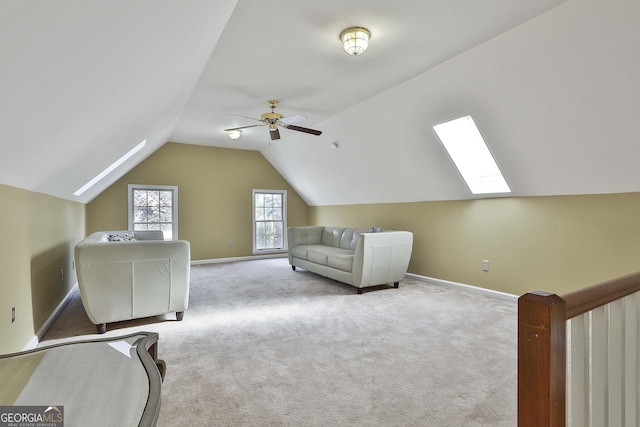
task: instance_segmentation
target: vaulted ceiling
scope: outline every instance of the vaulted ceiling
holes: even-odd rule
[[[107,2],[63,0],[0,3],[0,103],[1,183],[86,203],[168,141],[260,151],[310,205],[321,205],[467,199],[473,197],[433,132],[432,125],[471,113],[516,196],[608,193],[640,190],[637,160],[640,155],[638,109],[640,98],[640,51],[637,47],[640,4],[632,0],[537,0],[368,1],[224,0],[115,0]],[[320,137],[282,129],[280,140],[271,141],[266,127],[246,128],[240,140],[230,141],[222,129],[253,124],[268,109],[266,100],[280,100],[276,113],[307,116],[298,125],[324,131]],[[369,50],[353,58],[343,52],[338,37],[344,27],[363,26],[372,32]],[[79,197],[73,193],[144,139],[147,146]]]

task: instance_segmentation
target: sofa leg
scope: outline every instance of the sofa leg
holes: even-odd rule
[[[158,359],[155,362],[156,365],[161,376],[161,382],[163,382],[165,377],[166,371],[166,364],[164,360]]]
[[[184,316],[184,311],[179,311],[181,312],[176,312],[176,317],[177,321],[182,321]]]
[[[394,282],[394,288],[397,288],[395,289],[399,288],[399,282]]]
[[[357,292],[358,294],[362,294],[363,292],[363,288],[357,288]]]
[[[106,331],[106,323],[96,324],[97,329],[97,333],[100,334],[104,334]]]
[[[293,271],[296,271],[296,267],[297,266],[293,265],[291,266]]]

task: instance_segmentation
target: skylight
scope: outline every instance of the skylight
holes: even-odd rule
[[[145,139],[128,152],[121,157],[99,174],[83,186],[73,193],[75,196],[79,196],[98,182],[127,160],[143,148],[146,144],[146,139]]]
[[[465,116],[437,125],[433,126],[436,133],[473,194],[509,193],[511,191],[486,144],[474,122],[471,116]]]

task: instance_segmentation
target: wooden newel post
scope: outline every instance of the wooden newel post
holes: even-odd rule
[[[566,420],[566,305],[564,300],[557,295],[538,291],[522,295],[518,301],[518,427],[564,427]]]

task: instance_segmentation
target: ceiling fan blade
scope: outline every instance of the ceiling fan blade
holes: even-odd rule
[[[235,114],[228,114],[231,116],[240,117],[256,121],[260,121],[262,120],[246,116]]]
[[[296,114],[296,115],[287,116],[280,119],[280,122],[287,124],[289,124],[305,120],[308,118],[305,116],[300,114]]]
[[[276,140],[280,139],[280,134],[278,129],[272,130],[270,129],[269,133],[271,138],[271,140]]]
[[[318,136],[322,134],[322,131],[307,128],[293,125],[287,125],[286,128],[288,129],[306,133]]]
[[[248,128],[259,126],[264,126],[262,125],[247,125],[249,126],[236,127],[234,128],[224,129],[225,132],[235,130],[239,130],[243,129]]]

